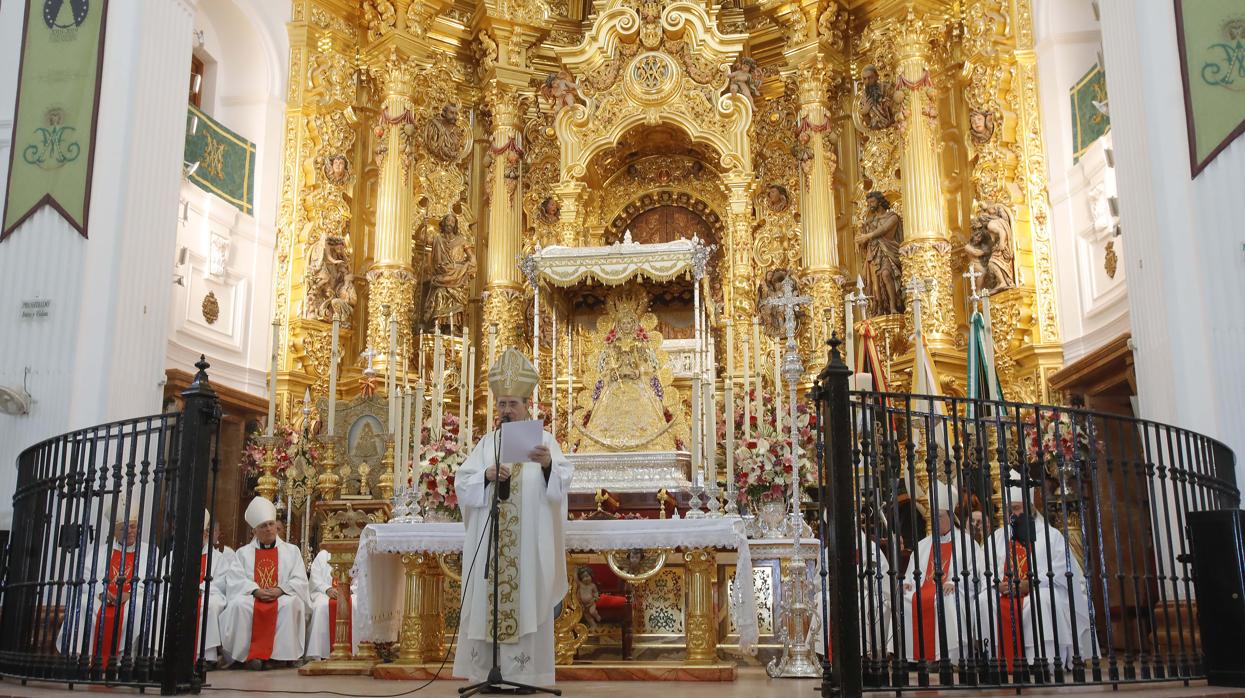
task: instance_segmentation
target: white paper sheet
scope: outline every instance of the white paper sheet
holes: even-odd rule
[[[501,462],[508,464],[528,462],[530,452],[543,442],[543,420],[525,420],[527,421],[509,422],[501,424]]]

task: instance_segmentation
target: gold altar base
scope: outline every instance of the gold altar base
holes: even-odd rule
[[[311,662],[298,669],[298,673],[303,676],[363,676],[374,675],[375,661],[353,659],[347,660],[337,660],[327,659]]]
[[[556,667],[556,681],[665,681],[688,682],[732,682],[737,680],[737,667],[730,663],[690,666],[677,662],[621,662],[617,663],[583,664]],[[379,680],[420,680],[425,681],[435,678],[442,680],[462,680],[453,676],[449,661],[442,670],[440,661],[417,665],[398,666],[394,664],[379,664],[372,670],[372,678]]]

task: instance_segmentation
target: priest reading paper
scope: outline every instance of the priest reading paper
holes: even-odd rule
[[[221,619],[222,647],[234,661],[245,661],[247,670],[269,669],[277,662],[294,662],[303,657],[306,626],[306,616],[309,605],[307,576],[299,549],[281,540],[278,535],[276,508],[270,500],[256,496],[245,511],[245,520],[254,532],[254,540],[236,551],[229,584],[230,598]]]
[[[527,462],[504,462],[498,429],[484,435],[457,472],[456,490],[466,529],[463,574],[464,595],[453,673],[474,683],[486,680],[493,662],[492,643],[493,574],[498,574],[499,664],[504,679],[532,685],[554,684],[554,610],[567,593],[563,530],[572,469],[551,433],[543,433],[539,444],[527,454]],[[508,347],[489,372],[489,383],[502,423],[530,420],[531,395],[539,379],[533,366],[520,352]],[[490,567],[489,516],[494,487],[499,487],[499,561],[496,570]]]

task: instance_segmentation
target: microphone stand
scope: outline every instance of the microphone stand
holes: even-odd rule
[[[509,680],[503,677],[500,666],[499,613],[498,603],[499,595],[499,580],[497,572],[499,565],[499,516],[500,500],[499,493],[501,482],[498,476],[494,478],[490,509],[490,531],[489,560],[486,566],[486,579],[490,576],[488,572],[491,565],[492,593],[492,665],[485,681],[459,688],[458,692],[461,698],[466,698],[479,694],[531,694],[540,693],[561,696],[561,690],[538,687]],[[501,431],[499,427],[494,444],[494,467],[499,471],[501,447]],[[502,418],[504,423],[510,420]],[[513,692],[505,689],[515,689]]]

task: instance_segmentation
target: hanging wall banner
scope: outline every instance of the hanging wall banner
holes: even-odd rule
[[[1094,142],[1110,130],[1105,74],[1100,65],[1096,64],[1070,91],[1073,126],[1073,162],[1075,163]]]
[[[1239,0],[1175,0],[1175,13],[1183,82],[1192,176],[1196,177],[1215,157],[1245,130],[1245,8]]]
[[[254,178],[256,148],[254,144],[212,119],[194,106],[190,105],[188,123],[192,125],[187,132],[184,155],[184,161],[197,164],[188,179],[198,187],[220,197],[246,214],[253,214]]]
[[[26,7],[10,163],[0,241],[4,239],[45,203],[55,209],[86,238],[93,154],[103,53],[107,0],[26,0]]]

